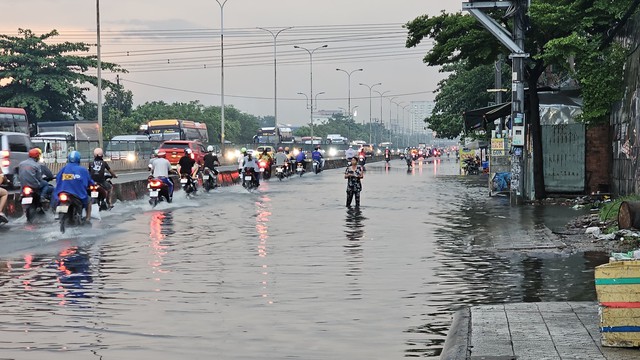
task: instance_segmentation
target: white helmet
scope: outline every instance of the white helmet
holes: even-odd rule
[[[93,151],[94,156],[98,157],[102,157],[103,155],[103,150],[101,148],[98,148],[94,149],[94,153]]]
[[[186,148],[185,151],[186,154],[191,154],[192,152],[193,151],[189,148]]]
[[[207,148],[208,153],[209,152],[213,152],[214,150],[213,146],[211,145],[210,144]]]

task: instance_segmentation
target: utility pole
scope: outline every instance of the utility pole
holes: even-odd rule
[[[526,123],[524,109],[525,98],[524,93],[524,60],[530,56],[524,51],[525,25],[526,11],[530,0],[514,0],[510,1],[479,1],[462,3],[462,9],[467,11],[473,16],[506,47],[511,51],[510,57],[512,61],[512,92],[513,96],[511,118],[511,179],[510,198],[512,206],[522,203],[525,195],[525,183],[524,160],[528,157],[526,153],[525,135]],[[481,9],[494,10],[500,8],[506,9],[511,7],[515,8],[512,12],[514,24],[514,30],[513,34],[488,15],[484,13]],[[538,157],[543,154],[533,154]]]
[[[101,57],[100,16],[100,4],[99,0],[96,0],[97,37],[97,95],[98,99],[97,104],[97,113],[99,129],[99,138],[98,140],[100,148],[103,148],[103,120],[102,97],[102,86],[101,61]]]

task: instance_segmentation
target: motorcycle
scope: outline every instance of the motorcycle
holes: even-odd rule
[[[282,181],[284,177],[288,176],[286,175],[285,166],[281,165],[280,166],[276,166],[275,171],[276,171],[276,175],[279,180]]]
[[[268,180],[270,178],[271,174],[271,166],[269,161],[264,160],[260,160],[258,164],[264,180]]]
[[[314,174],[318,174],[319,173],[323,170],[322,167],[322,160],[313,160],[313,170]]]
[[[480,174],[480,170],[478,165],[474,159],[470,158],[466,158],[465,160],[464,158],[464,165],[463,167],[466,175],[478,175]]]
[[[305,171],[304,168],[304,162],[298,162],[296,168],[296,173],[299,174],[300,178],[304,173]]]
[[[409,172],[412,168],[413,163],[411,158],[410,157],[406,157],[406,160],[405,158],[407,165],[407,169]]]
[[[365,165],[366,161],[366,156],[361,154],[358,158],[358,165],[360,165],[362,167],[363,171],[366,171]]]
[[[214,168],[214,170],[212,170],[207,167],[205,167],[203,171],[202,178],[204,190],[208,192],[212,189],[214,189],[218,186],[217,183],[217,173]]]
[[[242,176],[243,176],[242,186],[248,190],[251,191],[251,190],[256,188],[257,186],[256,178],[257,174],[256,174],[254,169],[252,168],[245,168]]]
[[[39,191],[28,186],[23,186],[21,192],[21,201],[22,207],[26,217],[28,223],[32,223],[36,216],[45,214],[49,207],[49,201],[41,198]]]
[[[169,186],[164,182],[160,179],[149,176],[147,188],[148,188],[150,197],[149,202],[152,207],[155,207],[158,203],[162,201],[172,202],[172,198],[169,192]]]
[[[399,156],[401,160],[404,160],[405,158],[405,154],[404,153],[400,153]]]
[[[189,196],[197,191],[196,185],[194,179],[190,176],[186,174],[182,174],[181,177],[180,181],[183,191],[187,194],[185,195]]]
[[[107,200],[108,193],[107,190],[98,184],[89,186],[89,194],[92,200],[92,203],[98,204],[99,211],[105,211],[110,209]],[[111,181],[112,175],[105,175],[105,181],[109,182],[112,187]]]
[[[82,219],[83,205],[81,200],[72,194],[64,192],[60,192],[58,195],[59,202],[55,210],[59,217],[60,225],[60,231],[64,234],[67,226],[76,226],[83,225],[85,221]]]

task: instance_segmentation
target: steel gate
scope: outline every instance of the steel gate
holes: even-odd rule
[[[584,124],[563,124],[561,125],[542,125],[542,132],[544,173],[545,191],[552,193],[582,193],[585,189],[585,150],[586,132]]]

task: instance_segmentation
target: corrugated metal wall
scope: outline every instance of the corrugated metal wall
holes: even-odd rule
[[[586,135],[585,124],[577,124],[555,125],[542,125],[542,131],[545,191],[553,193],[570,193],[583,192],[585,188],[585,141]]]

